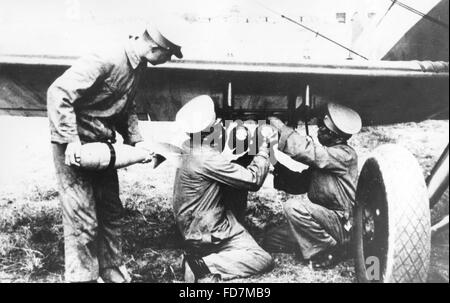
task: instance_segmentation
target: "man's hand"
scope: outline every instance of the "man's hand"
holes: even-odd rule
[[[277,129],[279,131],[281,131],[286,126],[279,118],[271,116],[268,119],[270,123],[270,125]]]
[[[277,143],[278,137],[278,130],[273,127],[269,125],[261,125],[259,131],[261,137],[263,137],[258,139],[262,139],[259,146],[259,150],[265,150],[268,154],[271,147],[272,146]]]
[[[73,165],[77,166],[81,166],[80,165],[81,143],[79,139],[78,137],[75,141],[68,143],[66,148],[65,155],[65,164],[69,166]]]
[[[277,141],[278,137],[278,133],[276,128],[270,125],[263,125],[261,130],[261,134],[263,137],[268,147],[273,143],[274,143]]]
[[[149,149],[149,145],[144,141],[140,141],[142,142],[137,142],[135,145],[136,148],[140,148],[145,150],[149,152],[149,153],[146,159],[141,162],[141,163],[145,164],[146,163],[152,162],[155,156],[155,153]]]

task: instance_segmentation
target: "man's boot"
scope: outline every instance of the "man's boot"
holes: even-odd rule
[[[106,283],[127,283],[131,282],[131,278],[125,266],[126,265],[123,265],[119,267],[114,267],[102,269],[101,272],[101,279]]]
[[[190,283],[212,283],[220,281],[221,279],[219,274],[212,274],[205,263],[202,258],[198,258],[194,256],[188,254],[184,254],[183,257],[182,265],[184,273],[184,278],[185,282]]]

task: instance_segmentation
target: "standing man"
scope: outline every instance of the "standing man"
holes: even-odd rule
[[[358,114],[352,110],[339,104],[329,103],[327,107],[327,112],[319,122],[318,137],[318,144],[309,137],[303,136],[285,125],[276,118],[271,118],[271,124],[281,132],[279,149],[298,161],[310,167],[301,173],[293,172],[277,162],[274,173],[274,186],[291,194],[300,194],[307,193],[309,201],[300,197],[291,199],[284,203],[284,211],[289,224],[270,230],[266,235],[263,247],[270,251],[299,251],[304,259],[310,261],[314,267],[329,267],[337,263],[345,245],[349,242],[352,223],[352,211],[355,201],[355,192],[358,170],[357,155],[354,149],[347,144],[351,136],[359,132],[361,128],[361,120]]]
[[[271,256],[260,247],[244,227],[240,224],[233,211],[228,204],[234,202],[227,199],[232,196],[225,193],[231,189],[256,191],[262,186],[269,169],[268,139],[263,142],[258,153],[247,167],[232,162],[221,153],[220,142],[221,125],[216,120],[213,102],[209,96],[200,96],[190,101],[177,113],[176,120],[182,130],[191,137],[183,145],[184,153],[180,168],[176,171],[173,204],[177,225],[184,239],[186,254],[183,261],[186,282],[204,281],[209,278],[213,281],[243,277],[261,273],[270,269],[273,263]]]
[[[100,277],[106,282],[127,282],[131,280],[126,270],[122,256],[121,223],[123,207],[119,197],[119,188],[117,172],[113,167],[99,172],[85,171],[79,167],[81,145],[90,142],[102,142],[115,143],[115,131],[121,134],[125,144],[139,146],[143,141],[138,128],[138,120],[135,110],[135,98],[139,79],[145,69],[148,62],[153,65],[161,64],[170,60],[173,55],[182,59],[181,47],[170,41],[155,26],[149,26],[142,34],[130,37],[125,46],[116,46],[107,50],[103,53],[82,57],[49,87],[47,97],[47,104],[54,158],[63,216],[65,248],[65,280],[72,282],[94,282]]]

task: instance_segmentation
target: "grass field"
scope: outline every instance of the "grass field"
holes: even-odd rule
[[[64,265],[62,227],[49,141],[47,120],[43,118],[0,117],[0,139],[2,143],[0,153],[0,282],[62,282]],[[142,164],[120,170],[121,196],[126,212],[124,231],[125,257],[133,279],[137,282],[180,282],[182,277],[180,262],[181,251],[171,208],[172,187],[175,167],[167,162],[154,171]],[[449,140],[448,121],[437,121],[431,120],[420,123],[410,123],[366,128],[350,142],[358,152],[361,164],[373,148],[384,143],[398,143],[410,150],[417,158],[426,176]],[[313,271],[289,254],[274,254],[276,266],[270,273],[233,282],[355,282],[352,260],[345,262],[330,270]],[[260,241],[265,228],[281,222],[283,218],[281,211],[282,203],[288,197],[284,193],[273,190],[270,175],[260,192],[250,194],[247,221],[250,232]],[[448,230],[432,242],[432,263],[429,278],[432,282],[449,282],[449,263]],[[432,214],[434,222],[443,214],[448,214],[448,191]],[[141,125],[146,138],[154,137],[155,132],[164,135],[164,127],[158,128],[148,123]]]

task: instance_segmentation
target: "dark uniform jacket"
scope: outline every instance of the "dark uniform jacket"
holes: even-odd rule
[[[230,195],[224,194],[225,189],[233,188],[239,190],[246,190],[257,191],[262,185],[269,170],[268,149],[261,150],[247,167],[232,163],[223,156],[214,148],[207,146],[195,146],[191,147],[186,143],[183,149],[187,152],[183,157],[181,165],[177,170],[175,180],[173,205],[177,224],[185,240],[203,243],[211,243],[230,238],[245,230],[227,206]]]
[[[108,49],[102,53],[92,54],[81,58],[49,87],[47,98],[47,105],[50,124],[52,143],[68,143],[74,141],[78,135],[82,142],[105,141],[115,141],[115,133],[116,129],[123,137],[125,144],[134,144],[142,140],[138,130],[138,120],[135,111],[135,97],[139,78],[145,66],[129,46],[118,45]]]
[[[352,211],[355,201],[355,194],[358,171],[357,155],[354,149],[346,144],[340,144],[329,147],[316,143],[309,138],[302,135],[287,127],[282,130],[279,144],[279,148],[295,160],[309,166],[309,169],[301,173],[293,172],[277,163],[277,167],[275,184],[279,189],[283,189],[294,194],[307,193],[310,201],[332,210],[336,211],[339,216],[348,220],[352,215]]]

